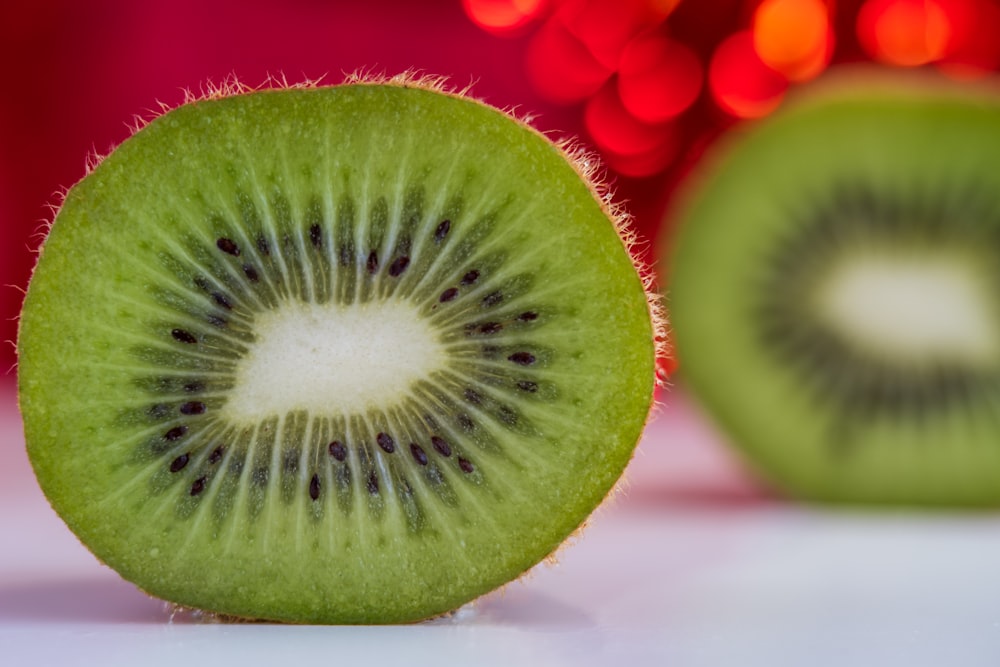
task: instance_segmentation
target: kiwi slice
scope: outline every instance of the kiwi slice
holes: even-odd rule
[[[854,72],[836,77],[775,116],[735,136],[706,162],[680,207],[680,232],[674,240],[669,266],[670,306],[681,375],[757,467],[790,494],[814,500],[917,505],[995,505],[1000,503],[1000,100],[994,93],[921,77],[900,79],[872,73]]]
[[[19,394],[30,458],[49,502],[95,555],[145,591],[176,603],[238,617],[320,623],[403,622],[439,615],[511,580],[554,551],[610,491],[630,458],[652,403],[657,338],[644,277],[635,269],[621,221],[569,152],[518,120],[431,82],[402,78],[334,86],[218,94],[172,109],[135,133],[69,191],[48,235],[25,300],[19,334]]]

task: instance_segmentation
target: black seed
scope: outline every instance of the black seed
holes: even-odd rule
[[[518,364],[527,366],[533,364],[536,360],[535,356],[527,352],[516,352],[508,356],[508,360]]]
[[[216,464],[222,457],[224,450],[223,446],[218,446],[210,455],[207,461],[211,464]]]
[[[330,443],[328,448],[329,454],[337,460],[343,462],[346,458],[347,452],[344,446],[338,441],[334,441]]]
[[[467,414],[463,413],[459,413],[456,417],[456,420],[461,427],[466,431],[471,431],[475,429],[475,424]]]
[[[184,453],[173,460],[170,466],[170,472],[175,473],[183,469],[187,464],[189,460],[189,453]]]
[[[180,342],[191,344],[197,343],[197,340],[194,335],[185,330],[174,328],[171,333],[174,339]]]
[[[170,441],[174,441],[178,439],[184,435],[187,431],[188,427],[184,425],[180,425],[172,428],[163,435],[164,439]]]
[[[450,287],[443,292],[440,296],[439,301],[443,303],[451,301],[457,297],[458,293],[458,289],[454,287]]]
[[[410,261],[407,256],[402,256],[394,260],[390,267],[389,272],[392,277],[397,277],[403,273],[408,266]]]
[[[481,273],[477,270],[473,269],[466,273],[461,280],[461,284],[466,286],[475,283],[479,277]]]
[[[182,414],[189,415],[194,415],[203,414],[206,410],[206,405],[202,402],[196,401],[193,401],[182,404],[179,409]]]
[[[537,391],[538,387],[537,383],[530,381],[520,381],[517,383],[517,387],[522,390],[528,392],[533,393]]]
[[[435,450],[443,456],[450,457],[452,453],[450,446],[445,440],[437,436],[432,436],[431,439],[432,444]]]
[[[502,330],[502,324],[498,322],[487,322],[480,326],[479,329],[480,332],[486,334],[493,334],[498,332]]]
[[[244,272],[246,276],[250,281],[255,282],[259,282],[259,277],[258,273],[254,267],[246,263],[243,267]]]
[[[375,472],[373,470],[369,475],[367,482],[367,488],[370,494],[375,495],[379,494],[379,486],[378,479]]]
[[[481,404],[482,398],[476,391],[470,388],[464,390],[464,395],[467,401],[477,404]]]
[[[428,465],[428,459],[426,454],[422,448],[416,443],[410,443],[410,450],[413,457],[420,465]]]
[[[206,481],[206,477],[202,476],[195,480],[192,484],[190,490],[190,495],[194,496],[198,495],[204,490]]]
[[[531,311],[527,311],[520,314],[517,319],[521,321],[532,321],[538,318],[538,313]]]
[[[375,274],[378,270],[379,266],[379,262],[378,257],[376,251],[373,250],[369,255],[367,261],[367,270],[369,274]]]
[[[501,406],[498,411],[498,418],[504,423],[511,426],[516,425],[518,421],[518,415],[514,410],[507,406]]]
[[[392,437],[384,432],[380,432],[377,436],[377,444],[387,453],[393,453],[395,449],[394,441]]]
[[[496,291],[489,294],[483,298],[482,302],[485,307],[492,307],[498,305],[503,299],[503,295],[500,291]]]
[[[313,224],[310,228],[310,240],[313,246],[318,249],[322,247],[322,234],[320,226],[317,224]]]
[[[239,256],[240,252],[239,248],[235,242],[228,238],[222,237],[217,240],[217,247],[225,253],[235,256]]]
[[[218,292],[213,292],[212,296],[215,302],[220,306],[228,310],[232,310],[232,305],[228,297],[224,293]]]
[[[449,219],[445,219],[440,223],[436,229],[435,234],[435,240],[440,243],[446,237],[450,230],[451,222]]]
[[[312,500],[315,501],[319,498],[320,492],[320,482],[318,474],[314,474],[311,479],[309,487],[309,494]]]
[[[268,242],[265,237],[259,236],[257,239],[257,247],[260,253],[266,256],[270,256],[270,250]]]
[[[474,467],[472,463],[465,458],[459,457],[458,459],[458,463],[461,470],[466,473],[471,473],[474,471]]]

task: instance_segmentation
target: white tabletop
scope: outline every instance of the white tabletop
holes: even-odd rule
[[[36,485],[26,459],[12,384],[0,378],[0,625],[0,664],[136,666],[177,665],[274,665],[304,667],[327,665],[476,665],[649,665],[834,666],[875,665],[1000,666],[1000,514],[873,513],[799,507],[770,497],[751,482],[692,403],[675,391],[650,427],[629,470],[627,487],[612,505],[600,509],[581,536],[561,549],[556,565],[541,565],[526,577],[442,620],[396,627],[322,627],[216,623],[192,613],[178,613],[137,591],[95,560],[52,513]]]

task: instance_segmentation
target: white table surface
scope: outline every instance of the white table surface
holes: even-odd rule
[[[52,513],[36,485],[25,455],[12,383],[0,378],[0,647],[0,665],[88,665],[146,667],[161,665],[277,665],[281,667],[467,665],[630,665],[852,666],[927,665],[957,667],[1000,665],[1000,513],[958,514],[872,513],[799,507],[772,498],[752,484],[689,399],[675,391],[652,423],[629,470],[627,490],[612,505],[601,508],[580,537],[560,550],[557,564],[539,566],[526,577],[444,619],[415,625],[390,627],[321,627],[215,623],[188,612],[173,614],[165,604],[145,596],[95,560]]]

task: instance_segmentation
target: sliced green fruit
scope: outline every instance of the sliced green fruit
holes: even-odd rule
[[[180,604],[240,617],[328,623],[410,621],[444,613],[516,577],[556,549],[608,493],[628,462],[648,414],[654,383],[654,328],[644,286],[606,206],[566,153],[528,126],[480,103],[408,80],[306,89],[269,90],[196,101],[164,114],[121,145],[69,193],[50,230],[25,301],[19,333],[19,389],[29,454],[43,490],[58,513],[96,556],[149,593]]]
[[[792,495],[809,499],[901,504],[992,505],[1000,504],[1000,102],[994,94],[927,79],[896,79],[855,73],[836,80],[727,142],[696,176],[679,215],[682,224],[669,261],[670,307],[682,376],[759,470]]]

